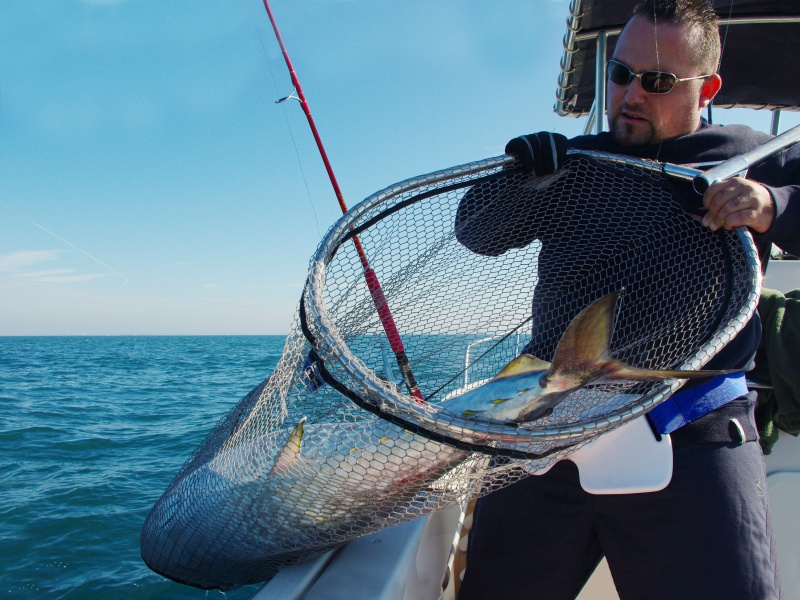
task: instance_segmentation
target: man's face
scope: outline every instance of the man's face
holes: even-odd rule
[[[607,95],[607,108],[609,128],[615,139],[621,146],[635,146],[651,144],[685,135],[695,131],[699,124],[701,110],[708,104],[719,85],[714,81],[713,90],[708,98],[708,80],[703,79],[676,83],[669,93],[663,94],[651,94],[643,90],[639,78],[634,78],[627,86],[619,85],[608,80]],[[646,71],[661,71],[673,73],[679,78],[707,75],[699,71],[693,60],[696,51],[687,29],[673,24],[653,23],[641,16],[636,16],[628,23],[621,34],[615,49],[614,59],[626,65],[635,73]]]

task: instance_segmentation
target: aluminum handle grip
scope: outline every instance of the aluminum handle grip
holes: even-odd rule
[[[748,152],[725,161],[694,178],[693,182],[694,188],[699,194],[703,194],[712,184],[729,179],[746,170],[753,165],[784,149],[800,140],[800,124],[764,144]]]

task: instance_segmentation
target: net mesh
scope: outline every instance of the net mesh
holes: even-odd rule
[[[681,382],[634,382],[594,385],[572,392],[545,417],[517,426],[465,417],[447,410],[447,402],[490,378],[522,351],[549,361],[568,324],[587,304],[620,289],[610,354],[636,367],[697,369],[709,361],[752,315],[758,292],[758,262],[748,233],[706,230],[680,206],[681,191],[653,164],[575,154],[553,175],[538,179],[514,170],[508,157],[488,160],[404,182],[368,198],[331,228],[314,257],[298,314],[275,372],[236,406],[208,435],[151,510],[141,533],[142,556],[153,570],[196,587],[226,589],[270,579],[281,567],[314,556],[355,537],[398,524],[444,506],[499,489],[548,466],[585,442],[639,415],[671,394]],[[376,305],[376,292],[368,287],[354,239],[356,235],[379,282],[391,314],[424,400],[410,396]]]

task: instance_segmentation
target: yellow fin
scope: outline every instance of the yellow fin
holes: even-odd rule
[[[609,357],[609,344],[612,336],[615,308],[621,292],[613,292],[592,303],[578,314],[570,324],[556,348],[551,369],[547,376],[551,382],[559,381],[557,385],[564,389],[575,388],[594,381],[606,380],[637,380],[654,381],[674,378],[681,379],[707,378],[730,373],[734,371],[685,371],[645,369],[631,366]]]
[[[299,459],[304,431],[304,425],[307,417],[303,417],[298,423],[289,435],[287,440],[280,452],[270,472],[271,475],[286,475],[291,468]]]
[[[551,365],[547,362],[529,354],[523,354],[508,363],[493,379],[494,380],[522,374],[547,371]]]
[[[583,378],[608,361],[608,350],[612,332],[615,307],[621,292],[613,292],[597,300],[581,311],[568,326],[555,351],[549,378],[560,377],[569,380],[575,379],[575,386],[584,384]]]
[[[483,410],[475,410],[467,409],[462,412],[462,416],[475,416],[484,412]]]

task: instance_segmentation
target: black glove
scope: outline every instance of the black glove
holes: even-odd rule
[[[546,132],[541,132],[513,138],[505,147],[505,153],[515,157],[520,163],[524,170],[532,173],[537,176],[543,176],[553,173],[560,168],[566,157],[567,149],[567,138],[561,134]]]

